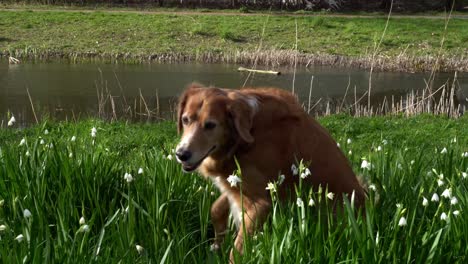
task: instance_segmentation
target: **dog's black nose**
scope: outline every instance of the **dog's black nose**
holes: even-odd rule
[[[176,155],[179,160],[184,162],[185,161],[189,160],[191,158],[192,154],[190,151],[182,150],[177,150],[176,153]]]

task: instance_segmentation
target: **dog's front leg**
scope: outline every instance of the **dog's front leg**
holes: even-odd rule
[[[211,246],[211,250],[215,250],[219,249],[223,241],[226,232],[230,206],[227,194],[223,193],[213,204],[211,208],[211,219],[214,227],[215,233],[215,241]]]
[[[230,253],[230,263],[235,263],[234,249],[242,255],[243,254],[244,236],[252,236],[257,228],[261,228],[271,208],[271,202],[267,200],[261,200],[251,204],[247,209],[244,202],[244,212],[243,221],[240,223],[238,233],[234,243],[234,247]]]

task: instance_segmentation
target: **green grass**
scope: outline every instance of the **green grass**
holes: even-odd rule
[[[25,10],[23,11],[0,11],[0,51],[28,50],[39,54],[47,52],[51,53],[56,52],[61,54],[90,53],[113,55],[126,54],[137,56],[166,53],[179,53],[191,55],[210,52],[219,53],[227,53],[239,50],[254,52],[261,41],[262,30],[265,24],[265,34],[263,38],[263,50],[293,50],[296,41],[295,22],[298,27],[298,51],[308,54],[328,54],[354,56],[369,54],[382,33],[386,20],[383,16],[374,18],[315,16],[267,16],[260,14],[251,16],[204,14],[161,14],[109,12],[102,11],[88,12],[43,11],[39,12]],[[435,55],[439,47],[444,31],[444,19],[410,18],[395,18],[391,20],[381,47],[383,55],[396,56],[406,49],[406,56],[418,56]],[[452,19],[448,27],[444,54],[451,57],[467,54],[468,19]]]
[[[4,128],[0,130],[0,225],[4,225],[0,235],[0,258],[3,263],[29,262],[34,263],[56,262],[109,263],[226,263],[232,240],[228,238],[219,255],[208,251],[213,232],[209,217],[209,207],[219,193],[211,184],[195,174],[183,174],[177,162],[168,158],[177,141],[175,124],[170,122],[154,124],[105,123],[94,119],[77,123],[60,123],[46,122],[27,129]],[[301,196],[307,206],[301,208],[294,203],[276,204],[263,230],[248,242],[243,263],[308,263],[337,262],[384,263],[394,262],[431,263],[465,263],[468,259],[467,243],[468,223],[468,179],[463,179],[462,172],[468,172],[468,158],[462,158],[462,153],[468,151],[468,121],[466,117],[456,120],[433,116],[356,118],[344,116],[332,116],[319,119],[338,141],[351,160],[354,170],[376,186],[376,191],[371,191],[364,219],[347,212],[333,217],[324,206],[307,207],[308,199],[316,195],[303,188]],[[448,187],[459,202],[452,206],[449,199],[440,197],[440,202],[430,202],[433,193],[441,194]],[[373,164],[372,170],[361,169],[362,157]],[[134,180],[129,183],[124,179],[125,173],[130,173]],[[89,232],[79,222],[81,216],[85,218]],[[398,226],[401,217],[406,217],[407,226]],[[90,132],[92,127],[97,127],[97,136],[92,138]],[[442,212],[449,215],[448,222],[440,219]],[[427,208],[422,205],[423,197],[430,199]],[[26,238],[21,242],[14,240],[20,233]],[[32,217],[24,217],[25,208],[31,212]],[[437,181],[443,175],[444,185],[438,186]],[[144,249],[140,254],[135,245],[141,245]],[[20,142],[24,137],[26,143],[20,146]],[[229,238],[235,233],[232,226]],[[457,216],[452,214],[457,210],[461,213]],[[137,174],[140,167],[144,173]],[[445,146],[447,153],[441,153]]]

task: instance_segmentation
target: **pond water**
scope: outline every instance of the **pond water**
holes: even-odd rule
[[[294,70],[290,68],[274,69],[281,71],[282,75],[251,74],[247,81],[248,73],[236,71],[239,65],[211,64],[139,64],[141,65],[92,63],[73,64],[57,62],[49,63],[24,63],[10,66],[6,61],[0,61],[0,120],[6,120],[6,112],[12,112],[20,123],[25,124],[32,123],[34,119],[28,90],[37,115],[47,114],[61,120],[97,115],[99,111],[98,91],[112,95],[116,111],[145,112],[146,107],[153,110],[159,105],[160,115],[167,117],[169,112],[173,112],[177,97],[188,83],[195,81],[208,85],[229,88],[241,88],[246,81],[246,86],[273,86],[291,90],[294,79],[295,90],[301,101],[308,101],[311,79],[314,75],[312,90],[312,102],[321,98],[325,101],[341,101],[349,86],[347,100],[355,101],[355,93],[359,97],[368,90],[369,71],[360,69],[316,66],[307,68],[298,68],[294,77]],[[425,82],[429,77],[429,73],[375,72],[372,77],[372,104],[379,104],[385,97],[389,98],[393,96],[398,99],[413,90],[423,90],[426,86]],[[468,73],[462,73],[457,76],[457,99],[465,104],[468,96]],[[436,75],[434,87],[438,88],[447,81],[452,82],[454,73],[440,73]],[[111,109],[109,97],[107,101],[101,100],[107,110]],[[143,104],[141,98],[146,99]]]

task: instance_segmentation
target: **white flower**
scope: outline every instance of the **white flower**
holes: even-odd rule
[[[456,197],[452,197],[450,202],[452,206],[453,205],[455,205],[459,202],[458,201]]]
[[[0,232],[5,230],[8,228],[4,225],[0,225]]]
[[[352,155],[352,150],[349,150],[348,153],[348,155]]]
[[[387,145],[388,143],[389,142],[385,139],[383,140],[382,141],[383,145]]]
[[[451,197],[451,190],[449,189],[445,189],[441,195],[442,197],[449,198]]]
[[[97,130],[94,126],[91,130],[91,137],[95,138],[97,133]]]
[[[311,173],[309,169],[307,167],[302,174],[301,172],[301,176],[299,176],[303,179],[304,179],[311,175]]]
[[[459,210],[455,210],[454,212],[453,210],[453,215],[457,216],[461,213],[460,212]]]
[[[444,175],[445,174],[441,173],[438,175],[439,179],[444,179]]]
[[[444,181],[442,179],[438,179],[437,182],[438,186],[440,186],[444,185]]]
[[[89,232],[90,228],[89,225],[86,224],[81,226],[81,231],[84,232]]]
[[[456,143],[457,142],[457,138],[455,136],[451,141],[451,143]]]
[[[439,202],[439,197],[437,193],[434,193],[432,196],[431,201],[434,202]]]
[[[462,172],[462,177],[465,179],[468,175],[468,173],[466,172]]]
[[[168,154],[166,158],[169,160],[172,160],[173,158],[171,154],[169,154],[169,156]]]
[[[295,164],[292,164],[291,169],[293,175],[298,175],[298,169]]]
[[[131,174],[127,173],[124,174],[124,179],[129,183],[133,181],[133,178]]]
[[[399,220],[398,225],[401,226],[406,226],[407,225],[407,221],[405,217],[401,217]]]
[[[340,148],[342,146],[338,143],[337,142],[337,147]]]
[[[396,206],[398,208],[402,208],[402,204],[401,203],[397,203]]]
[[[370,184],[369,187],[370,190],[375,191],[376,191],[376,187],[375,184]]]
[[[296,203],[298,207],[303,207],[304,205],[303,200],[301,198],[297,198]]]
[[[16,121],[15,117],[13,115],[10,120],[8,122],[8,126],[12,126]]]
[[[31,212],[27,209],[26,208],[23,212],[23,216],[26,218],[30,218],[32,216]]]
[[[72,136],[70,140],[71,141],[73,142],[76,141],[76,136]]]
[[[468,152],[464,152],[463,154],[462,152],[462,157],[467,158],[468,158]]]
[[[416,160],[411,160],[410,164],[413,165],[414,165],[415,161]]]
[[[333,200],[334,198],[334,193],[332,192],[328,192],[330,193],[326,193],[328,194],[326,195],[328,199]]]
[[[24,137],[20,142],[19,146],[22,146],[26,144],[26,140]]]
[[[48,135],[49,133],[50,132],[46,129],[45,128],[44,135]]]
[[[428,204],[428,200],[424,197],[423,198],[422,204],[425,208]]]
[[[237,177],[239,176],[234,175],[230,175],[227,179],[227,180],[230,184],[231,187],[237,187],[237,184],[242,182],[241,178]]]
[[[382,147],[380,146],[378,146],[377,149],[377,151],[380,151],[378,152],[382,151]]]
[[[361,164],[361,168],[363,169],[366,169],[370,171],[372,167],[372,164],[366,160],[363,160]]]
[[[280,185],[284,182],[285,178],[285,175],[283,174],[282,173],[279,177],[278,181],[278,185]]]
[[[440,217],[440,219],[445,221],[448,220],[448,215],[444,212],[443,211]]]
[[[21,242],[22,242],[24,238],[23,234],[18,235],[15,239],[16,241]]]
[[[276,192],[276,189],[274,184],[270,182],[266,185],[268,186],[264,189],[269,190],[272,192]]]
[[[400,171],[401,170],[403,169],[402,165],[403,164],[399,163],[398,162],[397,167]]]
[[[46,143],[45,142],[42,138],[40,141],[41,146],[42,145]]]
[[[143,168],[140,167],[138,171],[138,174],[143,174],[144,171]]]
[[[28,151],[26,151],[25,155],[29,157],[30,156],[30,152]]]
[[[79,224],[82,225],[86,224],[85,218],[82,216],[79,220]]]
[[[69,154],[69,158],[72,158],[73,157],[73,153],[71,151]]]
[[[351,144],[352,142],[352,141],[349,137],[347,140],[347,144]]]
[[[142,254],[144,250],[144,248],[142,246],[138,245],[136,245],[136,249],[139,254]]]
[[[440,153],[442,154],[446,154],[447,153],[447,149],[444,147]]]
[[[314,198],[310,198],[308,203],[309,207],[310,205],[311,207],[315,205],[315,201],[312,199]]]

